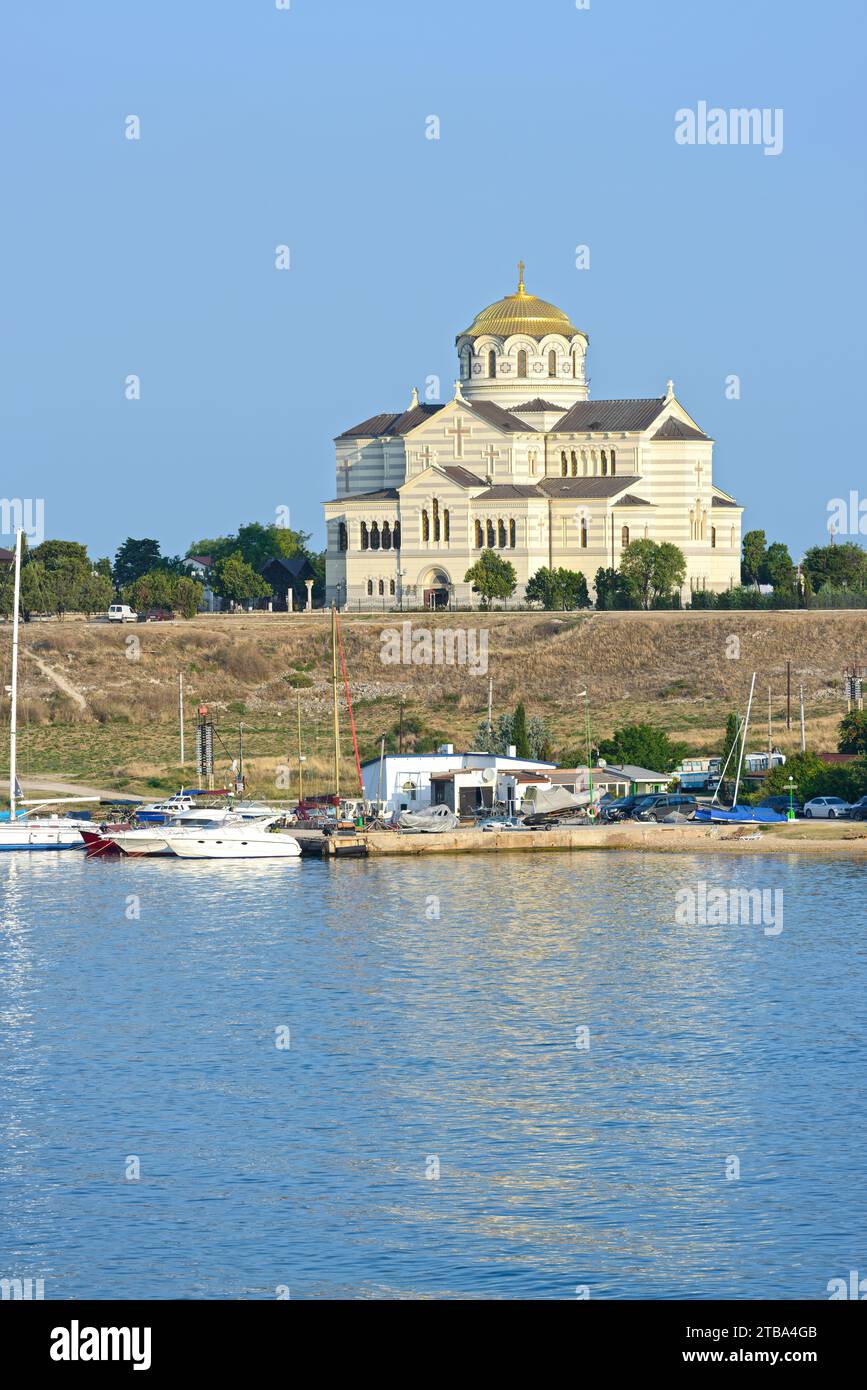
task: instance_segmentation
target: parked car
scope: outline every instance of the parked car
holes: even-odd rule
[[[850,810],[850,804],[840,797],[830,796],[813,797],[804,805],[804,817],[809,818],[837,818],[848,817]]]
[[[850,805],[848,818],[855,820],[863,820],[867,819],[867,795]]]
[[[107,617],[109,622],[136,622],[138,618],[137,613],[131,609],[130,605],[122,604],[111,604],[108,610]]]
[[[780,794],[767,797],[757,803],[757,809],[771,809],[783,814],[788,814],[790,807],[790,799],[788,794]],[[803,814],[803,806],[796,798],[793,803],[794,812],[798,816]]]
[[[138,614],[138,622],[150,622],[169,621],[174,620],[174,613],[172,610],[163,608],[152,608],[143,613]]]
[[[631,795],[601,802],[598,808],[601,820],[608,822],[614,822],[629,819],[637,803],[647,798]]]
[[[697,802],[694,796],[679,794],[652,794],[640,799],[632,813],[632,819],[661,821],[674,812],[684,815],[689,815],[697,809]]]

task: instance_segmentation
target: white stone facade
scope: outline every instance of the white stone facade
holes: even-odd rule
[[[739,582],[742,508],[712,482],[712,442],[677,400],[671,381],[663,395],[639,400],[590,401],[585,376],[586,337],[560,311],[524,292],[522,279],[518,293],[487,309],[456,339],[461,373],[453,399],[446,405],[420,405],[415,390],[406,411],[373,417],[338,437],[336,497],[324,505],[327,524],[327,602],[380,609],[477,602],[464,574],[488,545],[515,565],[518,600],[528,579],[543,566],[583,571],[591,593],[597,569],[617,566],[625,544],[643,537],[677,544],[688,561],[683,601],[696,589],[724,590]],[[487,332],[489,322],[504,332]]]

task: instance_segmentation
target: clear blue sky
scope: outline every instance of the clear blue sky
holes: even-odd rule
[[[46,535],[85,541],[95,556],[113,552],[126,535],[158,537],[166,554],[289,505],[293,522],[324,543],[320,502],[334,494],[333,435],[374,412],[404,408],[413,386],[438,373],[448,399],[456,372],[454,337],[481,307],[514,289],[516,260],[527,261],[527,289],[562,306],[589,335],[593,396],[654,396],[673,376],[680,400],[716,441],[714,479],[746,505],[745,521],[800,550],[825,540],[828,498],[867,486],[863,455],[846,446],[861,418],[864,371],[864,6],[861,0],[657,0],[593,0],[587,12],[568,0],[442,0],[434,5],[381,0],[293,0],[288,13],[269,0],[38,1],[7,11],[0,53],[0,100],[4,134],[2,248],[5,309],[0,348],[1,496],[44,497]],[[681,146],[674,142],[675,110],[708,105],[784,108],[784,151],[778,158],[751,147]],[[274,270],[274,247],[291,246],[292,270]],[[127,374],[141,376],[142,400],[123,399]],[[141,117],[141,141],[123,138],[127,115]],[[591,246],[591,270],[575,270],[576,245]],[[741,400],[725,399],[727,375],[741,377]],[[441,140],[425,139],[425,119],[440,117]]]

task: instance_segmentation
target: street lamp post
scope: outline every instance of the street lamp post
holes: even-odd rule
[[[588,766],[588,783],[590,796],[589,815],[592,820],[594,815],[591,746],[589,707],[589,697],[587,688],[577,693],[579,699],[583,696],[585,704],[585,726]]]
[[[794,810],[794,803],[793,794],[797,785],[794,781],[793,777],[790,773],[788,780],[789,797],[790,801],[787,817],[787,821],[794,821],[796,818]]]

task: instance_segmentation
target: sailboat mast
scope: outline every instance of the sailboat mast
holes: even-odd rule
[[[16,533],[13,615],[11,694],[10,734],[10,820],[15,822],[16,816],[17,752],[17,687],[19,631],[20,582],[22,531],[19,527]]]
[[[339,765],[340,761],[339,746],[338,691],[338,668],[336,626],[336,607],[332,602],[331,616],[332,672],[333,717],[334,748],[335,794],[339,801],[340,792],[339,777]]]
[[[736,807],[741,775],[744,759],[752,704],[756,680],[756,672],[753,672],[750,691],[740,749],[733,801],[733,809]]]

